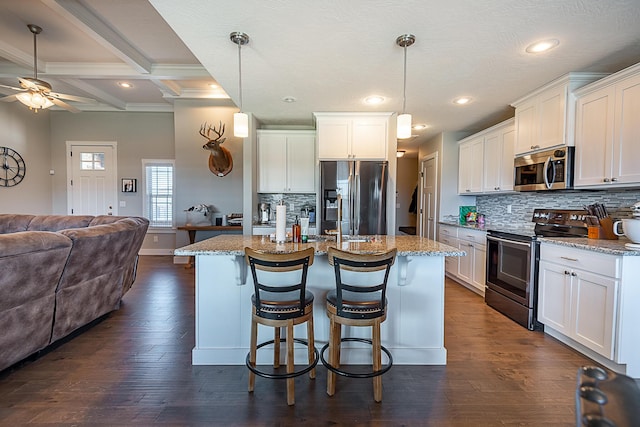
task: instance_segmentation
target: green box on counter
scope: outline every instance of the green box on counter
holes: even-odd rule
[[[477,212],[476,210],[476,206],[459,206],[459,222],[463,224],[466,223],[467,214],[471,212]]]

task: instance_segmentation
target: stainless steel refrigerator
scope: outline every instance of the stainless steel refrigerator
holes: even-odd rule
[[[337,194],[342,195],[342,233],[352,235],[367,235],[386,234],[386,196],[388,165],[386,161],[321,161],[321,193],[320,232],[337,229],[338,211]]]

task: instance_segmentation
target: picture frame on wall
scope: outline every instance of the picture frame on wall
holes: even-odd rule
[[[123,178],[122,181],[122,187],[121,191],[125,193],[136,192],[137,192],[137,179],[127,178]]]

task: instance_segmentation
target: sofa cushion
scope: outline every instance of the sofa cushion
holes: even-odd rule
[[[35,216],[29,225],[28,231],[57,231],[74,228],[88,227],[90,223],[94,218],[94,216],[86,215],[43,215],[39,216]]]
[[[16,214],[0,214],[0,234],[11,233],[23,231],[27,231],[29,224],[35,216],[34,215]]]

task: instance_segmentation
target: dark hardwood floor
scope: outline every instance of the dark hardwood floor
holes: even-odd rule
[[[0,426],[37,425],[77,426],[82,425],[218,425],[233,426],[256,425],[283,426],[293,425],[458,426],[575,426],[574,393],[577,369],[592,361],[540,332],[530,332],[485,305],[481,297],[452,282],[446,281],[446,330],[447,366],[394,366],[383,378],[383,401],[377,405],[373,400],[371,380],[338,378],[336,396],[326,396],[326,369],[320,366],[316,380],[312,381],[306,376],[296,378],[296,405],[286,406],[286,382],[257,378],[255,393],[247,393],[248,370],[243,366],[191,366],[191,350],[194,345],[194,272],[172,264],[172,257],[142,256],[137,281],[124,299],[121,309],[54,348],[0,373]]]

